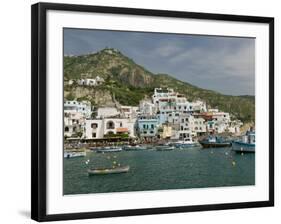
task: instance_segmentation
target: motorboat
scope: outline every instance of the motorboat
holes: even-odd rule
[[[115,166],[117,167],[103,168],[96,168],[88,169],[88,174],[89,176],[94,175],[99,175],[110,174],[114,174],[125,173],[129,171],[130,167],[128,166]]]
[[[233,141],[232,146],[232,150],[238,152],[250,152],[254,153],[255,151],[255,132],[253,131],[247,131],[245,135],[239,140]]]
[[[226,147],[230,147],[232,143],[230,143],[232,142],[224,139],[224,138],[216,136],[209,136],[209,137],[198,142],[202,145],[203,148],[213,148]]]

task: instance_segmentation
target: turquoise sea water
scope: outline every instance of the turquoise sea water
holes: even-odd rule
[[[231,186],[255,185],[255,154],[246,154],[242,155],[231,151],[231,148],[219,148],[211,149],[190,148],[186,149],[177,149],[170,151],[145,150],[141,151],[125,151],[114,153],[101,153],[89,152],[86,157],[66,159],[64,159],[64,195],[73,194],[99,193],[114,192],[141,191],[155,190],[178,189]],[[87,168],[98,167],[112,166],[114,161],[123,165],[130,165],[129,173],[88,176]],[[91,161],[88,165],[84,162],[89,159]]]

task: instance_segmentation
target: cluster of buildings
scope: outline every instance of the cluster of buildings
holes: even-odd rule
[[[96,108],[92,108],[88,102],[66,101],[64,104],[64,125],[66,137],[76,137],[88,139],[102,139],[120,136],[124,136],[132,138],[138,138],[145,141],[153,141],[159,139],[175,139],[196,138],[211,132],[216,133],[220,133],[229,132],[235,134],[239,134],[242,122],[238,120],[231,120],[229,113],[220,111],[217,109],[208,109],[206,103],[198,100],[193,102],[188,101],[184,95],[176,92],[172,89],[166,88],[155,88],[151,99],[142,100],[138,107],[130,106],[102,107]]]
[[[76,82],[78,85],[83,86],[96,86],[101,85],[105,81],[102,77],[98,76],[95,76],[97,77],[90,79],[91,78],[79,79],[76,81],[72,80],[72,79],[68,81],[68,83],[66,84],[70,85],[74,84]]]

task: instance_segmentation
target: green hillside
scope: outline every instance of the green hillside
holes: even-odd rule
[[[154,74],[136,63],[131,59],[125,56],[117,50],[113,49],[105,49],[97,53],[79,56],[64,56],[64,79],[65,83],[64,90],[65,99],[83,99],[91,101],[93,105],[109,104],[113,104],[117,102],[123,105],[138,105],[140,100],[151,96],[155,87],[169,87],[185,95],[189,101],[199,99],[206,101],[207,105],[213,108],[217,108],[224,111],[229,112],[234,116],[244,122],[253,122],[255,118],[255,100],[253,96],[234,96],[224,95],[214,91],[203,89],[182,81],[178,80],[167,74]],[[67,80],[76,80],[82,78],[94,78],[97,76],[103,77],[106,81],[101,85],[97,87],[78,86],[77,84],[67,85]]]

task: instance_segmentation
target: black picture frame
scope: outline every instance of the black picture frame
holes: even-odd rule
[[[31,218],[38,221],[72,220],[78,219],[125,216],[155,214],[185,212],[228,209],[248,208],[274,206],[274,18],[266,17],[231,15],[174,11],[170,11],[130,8],[108,7],[83,5],[44,3],[32,4],[32,17],[31,21],[32,29],[31,35],[32,39],[31,57],[32,61],[31,71],[32,75],[31,92],[32,97],[31,114],[32,139],[31,172],[32,179],[31,182]],[[81,12],[95,12],[116,14],[164,17],[185,18],[226,21],[263,23],[269,25],[269,122],[269,184],[269,201],[261,201],[237,203],[214,204],[202,205],[152,208],[93,212],[62,214],[54,214],[50,215],[46,214],[46,143],[47,114],[46,95],[47,97],[46,78],[46,14],[48,10],[57,10]]]

